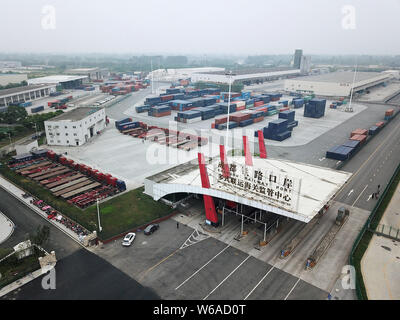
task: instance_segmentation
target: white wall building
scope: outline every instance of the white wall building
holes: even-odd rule
[[[354,72],[342,71],[344,72],[336,72],[319,75],[308,76],[285,80],[285,91],[311,94],[312,93],[323,96],[344,97],[349,96],[353,87]],[[367,72],[357,72],[354,84],[354,92],[369,88],[387,81],[394,77],[389,73]]]
[[[104,108],[98,109],[99,108],[81,107],[63,114],[45,122],[45,127],[47,142],[48,145],[69,146],[80,146],[84,144],[105,128],[106,124],[106,116]]]

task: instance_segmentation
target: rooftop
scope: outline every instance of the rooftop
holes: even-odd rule
[[[65,82],[78,80],[87,78],[87,76],[75,75],[54,75],[50,76],[42,77],[30,79],[28,81],[29,84],[37,84],[60,83]]]
[[[207,167],[212,190],[206,194],[241,203],[289,217],[308,223],[319,211],[340,189],[350,177],[351,173],[280,159],[267,159],[253,158],[254,168],[265,173],[263,179],[259,185],[267,186],[269,173],[285,178],[286,177],[293,179],[293,188],[289,195],[292,199],[292,203],[288,205],[270,197],[238,187],[231,183],[226,184],[223,180],[219,180],[217,167],[219,162],[219,157],[211,159]],[[163,192],[189,192],[202,194],[202,187],[199,168],[197,161],[180,165],[147,178],[147,180],[157,184],[153,189],[153,195],[155,199],[163,196]],[[244,157],[228,157],[228,164],[235,164],[240,168],[244,167]],[[146,186],[146,194],[149,191]]]
[[[77,121],[81,120],[85,118],[91,114],[101,110],[104,108],[80,107],[73,110],[62,114],[49,120],[50,121]]]
[[[301,77],[291,80],[300,81],[324,82],[335,83],[349,83],[349,84],[353,83],[354,72],[346,71],[342,71],[340,72],[335,72],[318,75],[314,75],[310,76]],[[357,72],[355,82],[365,81],[366,80],[373,79],[380,76],[390,76],[379,72]]]
[[[0,90],[0,97],[5,96],[16,94],[28,91],[32,91],[35,90],[49,87],[49,85],[47,84],[38,84],[34,85],[31,85],[18,87],[7,89]]]
[[[235,75],[245,75],[252,74],[265,73],[282,71],[295,70],[297,70],[295,68],[285,67],[276,67],[272,68],[252,68],[241,70],[232,70],[232,74]],[[213,71],[209,72],[202,72],[205,74],[214,74],[225,75],[230,72],[228,71]]]

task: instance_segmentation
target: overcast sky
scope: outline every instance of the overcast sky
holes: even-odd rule
[[[275,0],[82,0],[1,0],[0,37],[0,52],[49,52],[68,53],[91,52],[118,53],[223,54],[290,54],[297,48],[302,48],[307,54],[400,54],[400,42],[398,38],[400,27],[400,0]],[[347,5],[354,6],[354,16],[351,8],[343,13],[342,8]]]

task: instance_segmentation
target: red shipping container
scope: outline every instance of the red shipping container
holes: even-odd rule
[[[157,117],[162,117],[171,115],[171,111],[168,111],[164,112],[158,113],[153,116]]]
[[[255,118],[253,120],[254,123],[260,122],[264,120],[264,116],[261,117]]]
[[[264,104],[264,102],[262,101],[258,101],[254,103],[254,107],[257,107],[265,105]]]
[[[350,137],[352,137],[356,135],[366,135],[368,134],[368,130],[364,129],[357,129],[353,131],[352,130]]]
[[[218,118],[215,118],[215,124],[222,124],[227,122],[227,117],[222,117]]]
[[[384,122],[377,122],[375,125],[378,127],[383,127],[384,126]]]
[[[287,111],[291,109],[288,107],[284,108],[279,109],[280,112]]]
[[[237,107],[236,110],[239,111],[247,109],[246,108],[246,106],[239,106],[241,107]]]
[[[211,123],[211,128],[214,129],[215,129],[215,123]]]
[[[251,114],[247,113],[246,114],[240,113],[242,114],[233,114],[229,116],[229,121],[239,122],[250,119],[251,118]]]
[[[394,109],[389,109],[385,112],[385,116],[393,116],[394,114]]]
[[[350,140],[354,140],[359,141],[362,143],[364,143],[366,141],[367,135],[355,135],[351,137]]]

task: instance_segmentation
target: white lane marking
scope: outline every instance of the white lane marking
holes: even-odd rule
[[[244,299],[244,300],[248,300],[247,299],[254,291],[262,282],[269,274],[275,267],[273,266],[256,285],[246,296]]]
[[[352,205],[353,208],[354,205],[358,200],[367,188],[368,186],[367,184],[365,187],[359,195]]]
[[[337,165],[341,163],[341,161],[339,161],[336,163]]]
[[[326,159],[325,157],[321,158],[320,157],[319,161],[322,161]]]
[[[354,191],[354,189],[352,189],[348,194],[349,197]]]
[[[185,280],[177,287],[174,289],[177,290],[182,286],[188,281],[192,278],[204,268],[217,257],[227,249],[230,247],[230,242],[227,246],[212,258],[199,269],[189,277]]]
[[[234,272],[250,258],[250,254],[246,259],[239,264],[234,270],[219,283],[207,296],[202,299],[205,300],[219,287],[231,276]]]
[[[295,284],[284,299],[284,300],[288,300],[287,299],[292,292],[295,288],[301,279],[299,277],[297,281]]]
[[[372,195],[373,194],[369,195],[368,199],[366,201],[368,202],[372,197]]]

